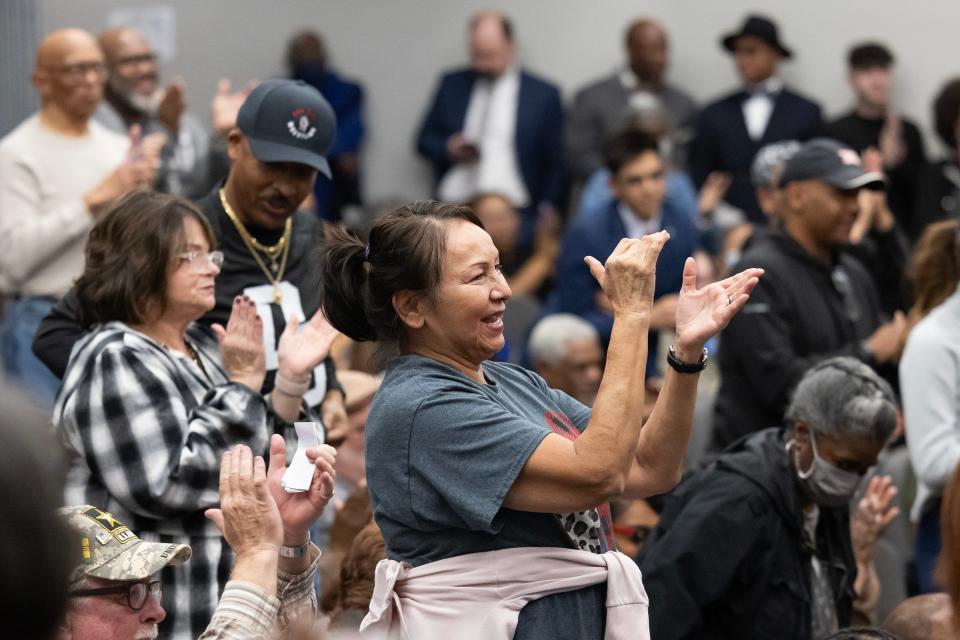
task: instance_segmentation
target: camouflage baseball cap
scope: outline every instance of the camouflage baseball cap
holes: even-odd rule
[[[192,551],[188,545],[180,544],[154,543],[142,540],[124,524],[108,513],[90,505],[64,507],[60,511],[80,537],[79,562],[71,574],[71,583],[87,576],[111,580],[126,581],[141,580],[154,574],[165,566],[180,564],[190,559]]]

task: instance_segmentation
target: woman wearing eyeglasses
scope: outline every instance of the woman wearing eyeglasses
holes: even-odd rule
[[[203,517],[203,510],[217,505],[220,458],[232,445],[245,443],[255,452],[266,452],[270,435],[298,417],[311,370],[325,357],[336,334],[318,313],[299,333],[293,320],[279,341],[277,387],[267,398],[259,393],[265,374],[262,327],[252,301],[238,296],[226,327],[215,325],[212,331],[194,322],[215,306],[214,283],[224,256],[214,249],[214,236],[204,216],[186,200],[167,195],[139,192],[122,199],[92,229],[86,251],[86,266],[76,286],[84,325],[92,331],[74,347],[53,415],[72,458],[66,488],[67,504],[98,504],[128,524],[146,540],[189,544],[194,549],[190,567],[164,568],[164,605],[169,613],[161,637],[195,638],[211,618],[233,558],[215,526]],[[308,545],[307,530],[285,532],[285,545],[295,547]]]

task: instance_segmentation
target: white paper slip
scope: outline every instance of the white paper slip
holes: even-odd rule
[[[295,427],[298,439],[297,449],[291,462],[281,480],[284,490],[290,493],[304,492],[310,488],[315,469],[315,464],[309,462],[305,453],[307,449],[316,447],[324,443],[324,428],[320,422],[296,422]]]

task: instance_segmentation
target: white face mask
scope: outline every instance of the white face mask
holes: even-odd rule
[[[818,452],[814,432],[810,430],[810,440],[814,458],[808,471],[802,472],[794,451],[794,463],[796,467],[798,476],[806,492],[817,504],[827,507],[844,506],[851,501],[859,486],[863,475],[841,469],[823,459]],[[787,444],[786,448],[790,452],[795,442],[791,439]]]

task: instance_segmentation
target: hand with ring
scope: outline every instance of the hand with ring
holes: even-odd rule
[[[695,362],[699,360],[704,344],[712,337],[725,328],[733,316],[745,305],[763,273],[762,269],[750,268],[721,281],[712,283],[698,289],[696,285],[697,277],[697,264],[693,258],[687,258],[683,273],[683,281],[678,300],[676,316],[676,325],[677,337],[675,344],[678,359],[685,362]]]
[[[321,516],[328,503],[333,498],[334,488],[336,450],[327,444],[305,450],[307,459],[316,466],[311,485],[307,491],[298,493],[288,493],[282,487],[281,480],[286,470],[286,446],[282,436],[275,434],[270,439],[269,466],[267,473],[267,480],[270,492],[278,507],[283,527],[284,546],[293,547],[300,546],[306,542],[311,525]]]

